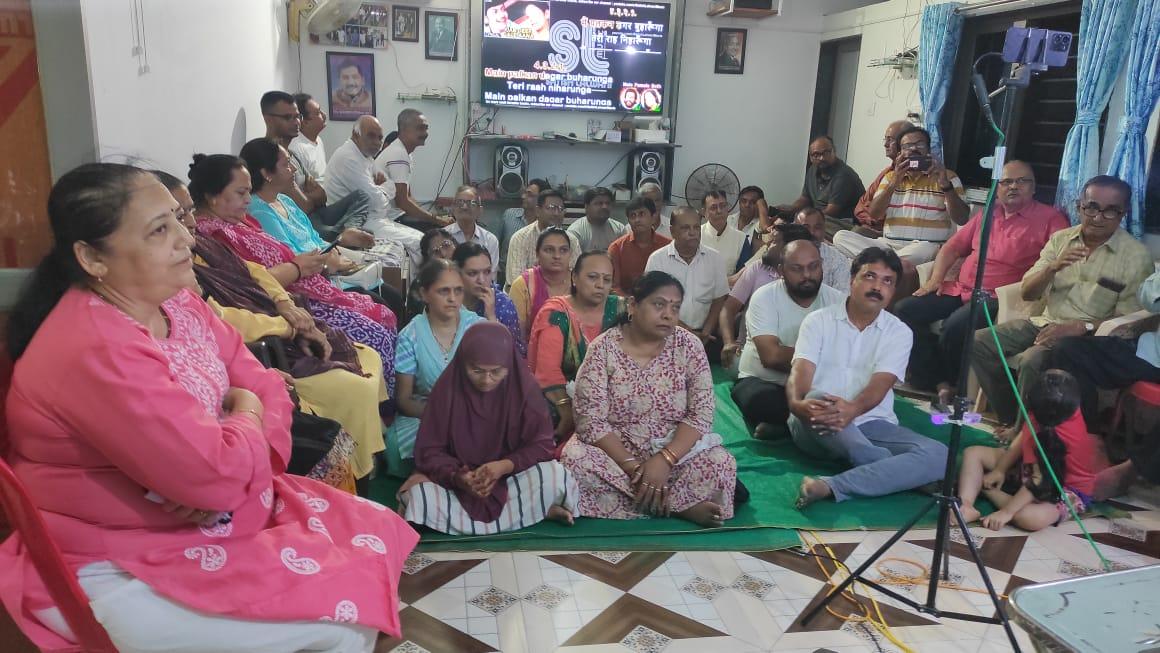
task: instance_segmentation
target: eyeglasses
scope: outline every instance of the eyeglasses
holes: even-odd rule
[[[911,151],[921,153],[925,153],[929,151],[929,145],[923,142],[913,142],[909,143],[900,144],[900,150],[904,152],[909,152]]]
[[[1027,186],[1034,183],[1034,179],[1026,177],[1015,178],[1015,179],[1006,178],[998,180],[998,185],[1003,187],[1020,186]]]
[[[478,200],[455,200],[453,205],[457,208],[463,208],[482,207],[482,202]]]
[[[820,159],[830,154],[835,150],[831,149],[825,149],[827,150],[815,151],[809,153],[809,158],[814,159]]]
[[[449,241],[444,241],[435,245],[435,249],[441,250],[452,249],[456,247],[456,243],[453,241],[447,240]]]
[[[1097,204],[1093,202],[1085,205],[1077,203],[1078,208],[1081,213],[1087,217],[1092,218],[1099,216],[1104,220],[1113,221],[1118,220],[1125,215],[1125,211],[1119,207],[1101,207]]]
[[[186,218],[193,216],[195,209],[193,208],[178,207],[174,212],[176,218],[180,221],[184,222]]]
[[[540,207],[540,210],[545,211],[551,213],[563,213],[565,210],[565,206],[546,205]]]
[[[279,118],[286,121],[299,121],[302,117],[300,113],[288,113],[284,114],[264,113],[263,115]]]

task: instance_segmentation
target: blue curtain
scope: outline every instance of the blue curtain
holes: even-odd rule
[[[964,17],[954,12],[963,3],[949,2],[925,7],[922,12],[920,41],[918,52],[918,87],[924,125],[931,135],[931,150],[938,158],[942,159],[942,143],[940,119],[948,96],[954,62],[961,39]]]
[[[1085,180],[1098,174],[1100,146],[1098,123],[1110,99],[1114,85],[1126,56],[1128,43],[1137,4],[1136,0],[1083,0],[1078,45],[1076,119],[1067,136],[1063,153],[1055,204],[1070,215],[1073,224],[1078,222],[1075,204]]]
[[[1108,174],[1117,176],[1129,183],[1133,190],[1131,211],[1124,223],[1125,228],[1138,238],[1143,236],[1148,159],[1146,152],[1145,132],[1151,115],[1160,101],[1160,0],[1139,0],[1132,33],[1126,80],[1124,115],[1121,121],[1119,137],[1108,168]]]

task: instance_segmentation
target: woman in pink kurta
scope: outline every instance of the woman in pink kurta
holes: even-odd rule
[[[678,281],[664,272],[650,272],[638,280],[629,304],[627,323],[602,334],[590,344],[578,374],[575,393],[576,435],[563,449],[561,461],[576,476],[581,492],[579,511],[581,516],[620,519],[672,514],[706,526],[719,526],[732,516],[737,461],[721,445],[721,437],[711,432],[715,405],[711,375],[703,345],[694,335],[678,326],[678,314],[684,291]]]
[[[397,585],[402,565],[418,539],[414,531],[385,507],[284,472],[291,448],[289,429],[291,404],[280,377],[254,360],[234,329],[223,323],[201,299],[181,287],[192,281],[191,238],[175,219],[176,202],[152,175],[129,166],[90,163],[61,177],[50,196],[49,211],[57,246],[38,269],[30,288],[12,313],[8,347],[17,360],[6,404],[10,441],[8,460],[44,516],[52,537],[91,598],[93,611],[120,650],[370,650],[377,630],[399,635]],[[60,645],[67,634],[52,626],[53,607],[15,534],[0,546],[0,598],[26,634],[41,646]],[[116,584],[115,596],[94,596],[94,586]]]

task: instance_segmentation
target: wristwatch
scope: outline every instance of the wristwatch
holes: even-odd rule
[[[1086,334],[1090,334],[1094,333],[1096,329],[1095,324],[1088,322],[1084,322],[1084,326]]]

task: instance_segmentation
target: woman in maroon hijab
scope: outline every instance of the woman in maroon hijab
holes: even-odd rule
[[[467,329],[454,357],[431,390],[415,444],[415,473],[400,492],[404,517],[411,522],[450,534],[491,534],[525,528],[548,518],[571,525],[579,493],[572,475],[552,457],[555,444],[553,426],[537,382],[516,350],[509,330],[500,323],[482,322]]]

